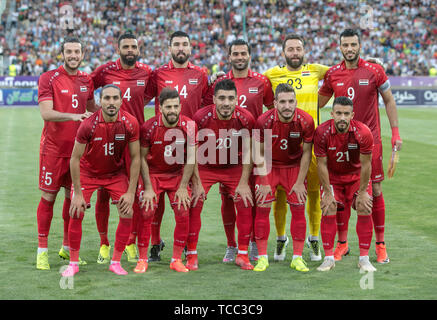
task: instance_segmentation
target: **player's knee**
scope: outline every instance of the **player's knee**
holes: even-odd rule
[[[382,187],[381,182],[375,182],[373,183],[372,184],[372,192],[374,197],[377,197],[381,195],[382,193]]]
[[[46,201],[53,202],[56,200],[57,192],[55,193],[51,193],[43,191],[41,191],[41,195]]]

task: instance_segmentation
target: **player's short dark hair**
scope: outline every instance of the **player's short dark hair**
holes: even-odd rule
[[[119,92],[120,99],[122,95],[121,89],[117,86],[113,84],[108,84],[104,86],[103,86],[100,92],[100,100],[103,96],[103,91],[108,88],[114,88],[118,90]]]
[[[282,44],[282,49],[284,52],[286,43],[289,40],[298,40],[302,42],[302,46],[306,45],[305,44],[304,38],[301,36],[297,34],[291,34],[287,35]]]
[[[124,33],[118,38],[118,46],[120,46],[121,41],[124,39],[136,39],[134,40],[138,39],[136,37],[132,32],[128,31]]]
[[[65,37],[63,42],[61,44],[61,53],[64,53],[64,47],[66,43],[79,43],[81,46],[81,50],[83,53],[83,46],[81,42],[78,37],[72,36],[69,36]]]
[[[231,55],[232,49],[233,46],[238,45],[246,45],[248,50],[249,56],[251,53],[251,48],[247,41],[246,41],[242,39],[238,39],[233,41],[232,41],[230,45],[229,44],[228,54]]]
[[[343,96],[338,96],[340,97],[336,97],[334,100],[332,108],[333,109],[335,105],[350,106],[353,108],[353,103],[351,99],[347,97]]]
[[[293,94],[296,95],[295,91],[292,85],[291,85],[287,83],[281,83],[276,87],[275,92],[275,99],[277,98],[280,93],[289,92],[295,93]]]
[[[178,91],[171,87],[167,87],[163,88],[159,96],[159,104],[162,105],[166,100],[171,99],[177,98],[180,99],[178,92]]]
[[[358,30],[350,29],[345,29],[340,35],[340,44],[343,37],[350,37],[357,36],[358,38],[358,42],[361,43],[361,39],[360,38],[361,36],[359,31]]]
[[[214,90],[214,96],[220,90],[230,91],[231,90],[237,92],[237,89],[234,82],[230,79],[225,79],[216,83]]]
[[[189,43],[190,42],[190,38],[188,34],[182,31],[176,31],[170,35],[169,44],[171,47],[172,42],[175,37],[184,37],[188,38]]]

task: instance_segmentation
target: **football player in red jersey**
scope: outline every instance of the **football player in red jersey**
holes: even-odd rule
[[[256,196],[257,204],[254,230],[259,254],[259,259],[253,271],[265,271],[269,265],[267,251],[267,247],[270,228],[269,216],[272,203],[275,199],[276,189],[280,186],[285,190],[292,215],[290,229],[293,241],[293,257],[290,267],[301,272],[307,272],[309,269],[302,257],[306,230],[305,205],[307,192],[305,179],[309,168],[312,154],[312,142],[314,131],[314,121],[310,114],[298,108],[295,91],[291,85],[282,82],[275,89],[275,108],[266,112],[258,118],[255,133],[256,145],[259,151],[254,152],[262,157],[255,162],[260,173],[256,176]],[[266,159],[271,158],[271,171]],[[270,132],[272,141],[265,139]]]
[[[39,188],[42,193],[41,199],[37,209],[38,239],[37,269],[46,270],[50,269],[48,258],[47,241],[53,214],[53,208],[56,196],[62,186],[65,190],[65,196],[63,208],[64,230],[63,246],[58,254],[63,258],[69,259],[68,231],[69,219],[68,211],[70,206],[70,193],[71,181],[69,165],[69,161],[73,147],[75,135],[81,121],[89,117],[96,109],[94,101],[94,90],[92,81],[89,75],[78,70],[84,56],[84,49],[78,38],[67,37],[61,45],[61,52],[64,62],[60,67],[42,74],[38,82],[38,99],[41,116],[44,121],[44,127],[42,132],[40,148],[40,161]]]
[[[392,131],[392,137],[391,142],[394,152],[401,150],[402,142],[399,134],[397,110],[395,101],[390,88],[390,83],[381,65],[371,63],[360,58],[361,42],[359,32],[347,28],[340,36],[340,49],[345,61],[330,68],[325,75],[323,86],[319,89],[319,107],[324,107],[334,93],[334,97],[346,96],[353,101],[355,114],[354,119],[362,122],[368,126],[372,132],[374,139],[374,148],[372,154],[372,171],[371,175],[373,194],[373,202],[372,217],[375,231],[377,263],[388,263],[389,259],[387,254],[384,236],[385,224],[385,204],[382,192],[381,183],[384,179],[382,156],[381,127],[378,105],[378,94],[382,96]],[[347,236],[348,217],[345,213],[343,221],[339,222],[339,241],[336,251],[339,258],[348,251]]]
[[[153,71],[152,77],[148,87],[149,99],[155,98],[155,113],[159,114],[159,95],[162,89],[166,87],[171,87],[177,90],[179,94],[181,105],[181,114],[191,119],[194,115],[204,104],[202,101],[208,89],[208,76],[201,67],[193,65],[189,60],[192,48],[189,35],[181,31],[177,31],[170,35],[169,46],[169,51],[171,55],[171,60],[166,64],[161,66]],[[160,204],[154,214],[152,225],[151,242],[152,246],[150,252],[149,262],[160,260],[160,251],[164,248],[164,243],[161,239],[160,234],[160,228],[165,207],[164,196],[163,192],[160,198]]]
[[[273,107],[273,103],[274,97],[270,80],[265,76],[259,73],[252,71],[249,67],[251,59],[251,50],[250,45],[244,40],[238,39],[229,44],[228,59],[231,65],[231,69],[228,73],[217,78],[216,82],[225,79],[229,79],[233,80],[237,88],[237,94],[238,106],[245,109],[251,113],[256,120],[263,112],[263,105],[269,109]],[[235,229],[236,215],[234,201],[228,195],[224,194],[222,188],[220,189],[222,200],[222,218],[227,240],[227,246],[225,255],[223,259],[225,263],[235,261],[235,257],[237,252],[237,246],[235,238]],[[252,232],[249,256],[250,260],[256,260],[258,255],[255,240]],[[205,105],[212,104],[212,99],[215,85],[211,84],[205,99]],[[255,218],[255,211],[252,216]]]
[[[319,176],[322,188],[321,197],[322,218],[321,225],[321,233],[325,255],[324,262],[316,269],[320,271],[330,271],[335,265],[335,257],[333,251],[336,232],[336,218],[345,212],[349,213],[351,205],[356,210],[358,215],[356,229],[358,235],[360,255],[358,265],[362,271],[376,271],[369,260],[368,253],[371,243],[373,227],[371,215],[372,209],[372,189],[370,181],[372,151],[373,147],[373,137],[369,128],[361,122],[354,120],[353,103],[349,98],[340,96],[334,100],[331,114],[333,119],[326,121],[317,128],[314,137],[314,151],[317,158]]]
[[[109,62],[97,68],[91,75],[96,89],[104,86],[108,84],[113,84],[119,87],[122,92],[122,101],[121,110],[129,113],[135,117],[141,126],[144,122],[144,108],[148,100],[146,90],[152,71],[148,65],[138,62],[139,52],[138,41],[133,33],[128,32],[121,35],[118,40],[117,52],[120,57],[118,60]],[[99,263],[108,263],[110,247],[107,234],[108,230],[109,210],[109,193],[100,188],[97,195],[96,207],[95,211],[97,226],[101,238],[99,255],[97,261]],[[134,213],[132,225],[132,230],[126,248],[127,259],[131,262],[136,262],[137,253],[135,245],[138,225],[141,215],[138,200],[134,204]],[[129,167],[130,163],[129,152],[126,152],[126,162]],[[140,178],[138,188],[141,193],[142,187],[142,182]]]
[[[226,79],[216,83],[214,95],[214,104],[201,109],[195,114],[194,118],[199,130],[199,151],[197,155],[198,166],[193,175],[193,181],[201,181],[205,195],[215,183],[221,183],[226,194],[231,195],[235,203],[237,214],[236,222],[238,233],[238,252],[235,263],[245,270],[253,269],[248,257],[248,250],[250,234],[252,229],[252,213],[253,201],[251,189],[248,183],[252,167],[250,156],[251,140],[251,134],[255,121],[252,115],[246,110],[237,106],[237,90],[233,80]],[[186,267],[191,270],[197,270],[198,264],[197,246],[201,224],[201,213],[204,201],[194,201],[190,210],[189,231],[187,246],[187,262]],[[200,191],[195,194],[200,195]]]
[[[90,207],[90,199],[95,190],[103,188],[109,193],[113,204],[116,204],[120,218],[115,237],[114,251],[109,270],[118,275],[127,275],[126,271],[121,267],[120,260],[128,240],[131,227],[133,211],[132,207],[135,200],[135,195],[140,168],[139,125],[135,117],[125,111],[120,110],[122,102],[121,90],[112,83],[103,87],[100,95],[101,103],[101,109],[96,112],[82,123],[78,130],[70,162],[71,176],[73,183],[69,230],[69,242],[71,249],[69,266],[63,273],[63,277],[74,276],[79,270],[78,260],[82,233],[82,222],[86,208]],[[129,179],[126,173],[125,151],[127,147],[129,151],[131,162],[129,170]]]
[[[167,193],[175,215],[174,245],[170,268],[179,272],[189,272],[180,259],[187,240],[189,223],[189,210],[191,201],[190,196],[191,190],[187,187],[194,171],[196,148],[196,133],[194,121],[184,115],[180,115],[181,106],[178,92],[174,88],[169,87],[162,90],[159,97],[160,113],[143,124],[141,128],[141,172],[144,183],[144,192],[142,196],[142,202],[145,207],[143,225],[140,229],[138,238],[139,254],[138,264],[134,271],[138,273],[145,273],[148,266],[147,251],[150,235],[150,225],[154,212],[158,207],[158,199],[161,193]]]

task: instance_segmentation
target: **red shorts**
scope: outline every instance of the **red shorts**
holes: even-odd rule
[[[202,185],[207,195],[213,184],[220,183],[220,193],[231,195],[229,196],[234,197],[236,189],[239,183],[241,177],[242,171],[242,166],[239,166],[228,168],[213,169],[199,166],[199,173]]]
[[[379,182],[384,180],[383,161],[383,156],[382,143],[377,143],[379,144],[375,144],[372,153],[372,163],[371,178],[370,178],[372,182]]]
[[[68,189],[70,189],[72,183],[71,179],[70,170],[70,158],[52,157],[54,156],[40,154],[40,161],[39,184],[39,189],[46,192],[53,193],[57,193],[61,187]]]
[[[294,204],[299,205],[301,204],[298,199],[295,193],[290,194],[291,190],[295,183],[297,179],[299,172],[300,167],[298,165],[297,167],[283,168],[277,168],[273,167],[271,171],[267,177],[272,190],[272,194],[267,196],[265,200],[266,203],[275,201],[276,188],[281,185],[286,192],[287,196],[287,202],[290,204]],[[256,175],[256,181],[255,188],[257,189],[261,183],[260,177]],[[306,187],[306,180],[305,185]]]
[[[100,188],[104,189],[109,193],[112,200],[112,204],[116,204],[119,200],[122,195],[125,194],[128,189],[129,185],[129,181],[126,175],[122,174],[109,178],[104,179],[85,177],[87,176],[81,176],[80,179],[83,196],[88,208],[91,206],[90,201],[91,197],[95,190]],[[72,184],[71,189],[71,199],[74,195],[74,189]]]
[[[358,194],[360,183],[360,179],[343,184],[331,184],[331,190],[333,193],[337,203],[337,210],[340,211],[344,210],[346,206],[352,205],[355,210],[355,200]],[[372,197],[372,184],[370,180],[365,191]],[[322,199],[323,196],[323,189],[322,187],[320,193]]]
[[[156,175],[150,174],[150,178],[154,191],[159,199],[162,192],[167,193],[171,205],[177,205],[177,201],[175,201],[175,194],[178,189],[182,179],[182,175],[175,176],[173,175]],[[187,187],[188,192],[191,197],[191,188]]]

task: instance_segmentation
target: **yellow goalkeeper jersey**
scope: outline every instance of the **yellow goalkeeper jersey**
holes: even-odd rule
[[[297,102],[297,106],[310,114],[313,118],[316,126],[320,123],[320,116],[318,110],[318,82],[323,79],[325,74],[330,67],[318,64],[304,64],[299,71],[289,71],[286,66],[276,66],[266,71],[264,75],[268,77],[272,85],[273,92],[275,92],[277,85],[281,83],[290,83],[295,89]]]

